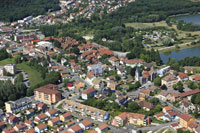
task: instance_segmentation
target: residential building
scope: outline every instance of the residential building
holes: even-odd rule
[[[97,131],[97,133],[102,133],[108,131],[109,129],[108,125],[105,123],[103,124],[102,124],[95,128],[95,131]]]
[[[148,89],[140,89],[139,92],[139,98],[140,100],[144,100],[148,97],[150,96],[150,90]]]
[[[168,106],[164,107],[162,111],[164,112],[162,113],[167,113],[168,111],[172,111],[173,110],[172,106]]]
[[[141,126],[145,126],[149,124],[150,124],[150,122],[146,116],[142,114],[132,113],[126,112],[124,112],[122,113],[117,116],[116,115],[112,121],[112,125],[117,126],[123,126],[127,124],[127,123],[130,124]]]
[[[0,122],[0,128],[1,130],[5,128],[6,127],[6,123],[1,121]]]
[[[104,65],[103,67],[102,63],[99,63],[97,64],[92,65],[88,66],[87,67],[89,73],[91,71],[94,72],[95,75],[102,74],[104,71]]]
[[[37,124],[46,120],[48,120],[48,116],[44,113],[40,114],[39,115],[35,117],[34,122],[34,123],[38,123]]]
[[[149,111],[153,109],[154,108],[153,104],[150,103],[145,101],[140,101],[139,104],[140,107],[147,111]]]
[[[179,120],[179,125],[182,127],[188,128],[189,125],[195,121],[196,120],[187,114],[185,113],[181,113],[183,114],[179,115],[180,119]]]
[[[34,122],[29,120],[25,120],[24,122],[27,127],[29,128],[33,128],[34,126]]]
[[[19,99],[15,101],[11,101],[5,102],[5,108],[7,113],[15,113],[28,108],[32,106],[33,100],[31,97],[26,97]]]
[[[72,113],[71,112],[67,112],[65,113],[60,116],[60,120],[64,122],[72,118]]]
[[[81,97],[82,95],[82,99],[87,100],[89,98],[94,97],[94,95],[95,95],[97,91],[93,88],[90,88],[88,89],[84,91],[83,90]]]
[[[159,94],[155,96],[157,98],[162,101],[167,101],[167,97],[168,93],[166,90],[162,90]]]
[[[73,126],[69,129],[67,130],[72,132],[75,133],[82,133],[83,131],[83,130],[79,125],[75,125]]]
[[[34,98],[35,96],[35,100],[38,100],[48,104],[52,104],[56,103],[61,100],[61,92],[58,91],[56,87],[55,89],[55,85],[49,84],[44,86],[43,86],[39,88],[35,89],[34,94],[35,92]]]
[[[60,118],[59,117],[56,117],[52,118],[52,119],[48,121],[48,125],[52,127],[57,125],[61,123]]]
[[[44,123],[41,124],[35,127],[35,131],[38,133],[44,132],[48,130],[47,125]]]
[[[162,85],[166,85],[167,88],[172,88],[173,85],[178,83],[178,78],[174,75],[169,75],[165,77],[161,80],[162,84],[161,82]]]
[[[15,131],[20,132],[22,132],[26,130],[27,128],[27,126],[23,123],[19,123],[21,124],[18,124],[14,127]]]
[[[8,123],[12,124],[13,125],[14,125],[19,122],[19,118],[14,115],[11,115],[8,119]]]
[[[87,130],[93,126],[92,122],[89,120],[86,120],[82,121],[79,125],[83,130]]]
[[[37,106],[38,111],[39,110],[43,110],[43,111],[47,110],[48,106],[47,108],[47,105],[42,102],[40,102]]]
[[[191,100],[192,95],[200,93],[200,89],[194,89],[196,90],[187,91],[179,94],[178,97],[182,99],[184,98],[188,98],[186,99]]]
[[[48,111],[45,113],[48,117],[54,117],[58,115],[58,113],[56,109],[52,109]]]
[[[195,111],[195,107],[192,103],[187,100],[183,100],[179,102],[180,106],[180,109],[186,113],[191,113],[188,111],[194,112]]]
[[[65,103],[63,104],[63,108],[71,112],[76,112],[74,111],[80,112],[82,116],[86,116],[87,115],[91,117],[91,119],[93,119],[99,121],[103,121],[109,119],[109,113],[103,110],[99,109],[89,106],[83,104],[70,100],[65,100]]]

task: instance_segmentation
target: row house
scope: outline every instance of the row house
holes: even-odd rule
[[[71,112],[76,112],[74,111],[80,112],[82,116],[86,116],[87,115],[91,116],[92,119],[99,121],[103,121],[109,119],[109,113],[103,110],[99,109],[89,106],[73,101],[69,100],[65,100],[64,107],[63,105],[64,109],[65,109]]]

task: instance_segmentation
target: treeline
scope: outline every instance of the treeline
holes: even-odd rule
[[[170,58],[168,62],[166,63],[171,66],[173,70],[174,69],[179,71],[183,71],[183,67],[186,66],[200,66],[200,57],[193,56],[195,57],[185,57],[185,58],[178,61],[174,60],[176,59],[172,59]]]
[[[10,21],[10,22],[25,18],[26,17],[31,15],[34,16],[45,14],[47,11],[51,10],[53,11],[58,10],[60,9],[59,4],[59,0],[24,0],[0,0],[0,20],[3,21]]]
[[[182,20],[181,20],[179,21],[178,21],[177,25],[177,29],[185,31],[199,31],[200,29],[200,25],[199,24],[187,23]]]
[[[190,0],[136,0],[135,2],[131,3],[126,7],[125,8],[121,8],[116,12],[115,12],[105,17],[109,17],[117,21],[128,22],[152,22],[164,20],[168,17],[174,15],[189,13],[198,13],[200,10],[200,2],[193,2]]]
[[[5,59],[9,57],[10,57],[12,56],[8,54],[6,50],[6,48],[4,48],[0,50],[0,61]]]
[[[20,98],[25,97],[27,92],[27,88],[25,84],[22,82],[17,82],[13,85],[10,80],[6,81],[7,82],[0,81],[0,107],[1,109],[4,105],[4,102],[6,102],[10,100],[16,100]]]

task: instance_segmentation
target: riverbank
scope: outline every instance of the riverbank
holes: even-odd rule
[[[178,45],[179,48],[176,47],[176,45],[168,47],[161,48],[157,49],[160,53],[171,52],[169,51],[180,50],[190,48],[196,47],[200,46],[200,43],[192,45],[189,41],[189,43],[186,43]]]

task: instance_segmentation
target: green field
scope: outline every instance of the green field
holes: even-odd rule
[[[33,86],[43,81],[43,80],[40,73],[36,70],[27,65],[24,61],[23,63],[19,64],[17,64],[17,69],[19,69],[24,71],[28,73],[28,76],[30,81],[30,85]],[[14,63],[13,59],[9,59],[10,58],[0,61],[0,66],[8,64]]]

